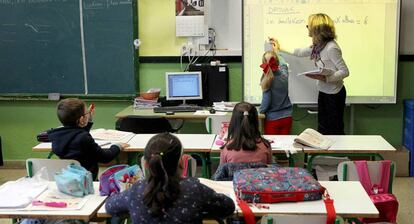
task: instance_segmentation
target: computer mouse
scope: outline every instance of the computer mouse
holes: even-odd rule
[[[209,110],[210,114],[215,114],[216,112],[217,111],[213,108]]]

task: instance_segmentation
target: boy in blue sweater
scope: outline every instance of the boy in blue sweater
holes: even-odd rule
[[[98,170],[98,163],[107,163],[114,159],[119,153],[121,149],[129,145],[124,143],[110,145],[112,146],[108,149],[102,149],[93,139],[89,132],[93,124],[92,121],[93,111],[91,111],[91,106],[87,111],[85,103],[82,100],[74,98],[69,98],[59,101],[57,108],[57,115],[63,126],[59,128],[48,131],[49,138],[52,143],[52,150],[60,159],[74,159],[80,162],[83,167],[91,172],[94,180],[97,180]]]

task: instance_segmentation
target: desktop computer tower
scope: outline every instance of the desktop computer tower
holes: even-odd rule
[[[196,104],[200,106],[212,106],[213,102],[229,101],[229,71],[227,65],[222,65],[212,66],[209,64],[191,64],[189,67],[189,71],[202,71],[202,76],[203,100],[188,100],[188,104]]]

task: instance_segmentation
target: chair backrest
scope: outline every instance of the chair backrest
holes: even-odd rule
[[[169,122],[166,118],[162,117],[139,116],[127,116],[127,117],[119,119],[117,122],[116,127],[117,130],[133,132],[133,133],[137,134],[141,133],[142,134],[160,133],[167,132],[174,132],[177,130],[174,130]]]
[[[229,115],[215,115],[213,116],[208,116],[205,121],[205,123],[206,129],[209,134],[219,134],[221,129],[221,124],[224,122],[230,122],[231,116]]]
[[[359,177],[357,172],[356,167],[353,161],[344,161],[339,164],[337,169],[338,173],[338,180],[343,181],[359,181]],[[379,183],[380,181],[380,177],[379,173],[380,171],[381,161],[367,161],[368,170],[370,178],[372,183]],[[391,162],[390,172],[389,187],[389,192],[387,193],[392,193],[392,186],[396,173],[396,167],[394,162]]]
[[[41,168],[45,167],[47,170],[47,172],[49,180],[54,180],[54,174],[62,169],[67,167],[68,165],[73,164],[80,165],[79,161],[74,160],[58,159],[46,159],[34,158],[30,158],[26,160],[26,166],[27,174],[29,177],[33,177]]]
[[[197,166],[197,162],[196,159],[189,155],[185,154],[182,156],[186,156],[188,158],[186,166],[187,168],[187,176],[190,177],[195,177],[196,173]],[[148,172],[145,167],[145,160],[143,156],[141,158],[141,167],[144,174],[145,175],[147,175],[147,171]],[[183,166],[183,164],[180,165]],[[183,172],[184,174],[184,169]]]

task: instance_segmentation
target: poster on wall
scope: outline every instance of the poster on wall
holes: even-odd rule
[[[176,36],[205,36],[204,14],[205,6],[204,4],[205,0],[176,0],[175,14],[176,16]]]

